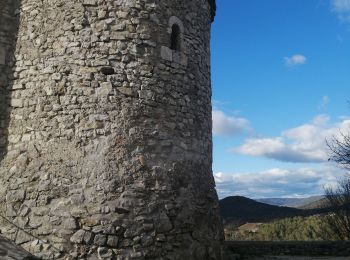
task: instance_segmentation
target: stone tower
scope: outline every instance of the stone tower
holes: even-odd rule
[[[212,159],[210,57],[210,28],[215,12],[215,0],[0,0],[0,195],[1,233],[36,255],[51,259],[221,259],[220,250],[223,237],[216,191],[211,169]]]

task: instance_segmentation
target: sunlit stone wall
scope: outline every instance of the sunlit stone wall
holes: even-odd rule
[[[22,0],[20,8],[12,8],[12,1],[7,0],[5,8],[0,8],[2,15],[9,16],[5,23],[0,22],[0,34],[4,35],[7,26],[13,27],[12,19],[20,19],[15,56],[15,67],[10,64],[12,43],[0,41],[1,97],[1,144],[6,155],[0,164],[0,212],[8,221],[2,220],[0,227],[2,233],[33,253],[44,258],[88,259],[159,259],[166,256],[170,259],[220,259],[220,250],[223,237],[216,192],[212,172],[210,53],[210,32],[213,10],[207,0],[164,0],[160,1],[138,0],[84,0],[78,1],[56,0]],[[172,37],[179,41],[178,49],[171,49]],[[180,29],[176,35],[172,32],[174,24]],[[19,230],[11,222],[24,230]]]

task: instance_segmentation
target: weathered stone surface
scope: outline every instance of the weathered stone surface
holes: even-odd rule
[[[103,247],[99,247],[98,250],[98,257],[100,260],[107,259],[112,259],[113,255],[113,251],[110,249]]]
[[[6,52],[4,47],[0,45],[0,65],[5,65],[6,63]]]
[[[10,203],[13,202],[19,202],[24,200],[25,196],[25,192],[22,190],[12,190],[14,191],[9,191],[6,196],[6,201]]]
[[[73,218],[66,218],[63,223],[63,228],[65,229],[69,229],[76,230],[78,228],[77,221]]]
[[[83,238],[84,244],[87,244],[88,245],[92,243],[94,239],[93,234],[92,232],[86,231]]]
[[[74,236],[71,236],[70,240],[71,242],[79,244],[83,242],[85,234],[85,231],[83,230],[78,230],[77,232],[72,235]]]
[[[161,58],[163,59],[171,62],[173,59],[173,51],[169,48],[165,46],[162,46],[161,49]]]
[[[126,259],[159,258],[219,259],[223,235],[211,166],[212,157],[210,59],[210,27],[215,8],[215,0],[200,0],[180,1],[168,0],[156,1],[134,0],[89,0],[75,1],[53,0],[1,0],[0,5],[0,211],[11,221],[36,237],[19,234],[16,241],[35,254],[45,259]],[[15,237],[16,228],[8,222],[0,220],[0,228],[4,236]],[[171,34],[174,24],[181,28],[177,35]]]
[[[95,245],[102,246],[106,245],[107,240],[107,236],[102,234],[97,234],[94,239],[94,243]]]
[[[172,230],[173,227],[171,222],[167,215],[165,213],[161,213],[159,217],[156,222],[156,231],[160,233],[164,233],[169,231]]]
[[[108,236],[107,245],[111,247],[116,248],[118,245],[119,238],[116,236]]]

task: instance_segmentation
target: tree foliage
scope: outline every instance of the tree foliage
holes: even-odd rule
[[[329,160],[334,162],[346,169],[350,170],[350,133],[345,134],[341,132],[339,137],[334,137],[330,140],[331,141],[327,140],[327,145],[329,148],[330,152],[330,156]]]
[[[332,208],[332,213],[327,215],[326,219],[325,219],[328,224],[329,228],[332,229],[334,234],[336,234],[337,238],[341,240],[350,240],[350,177],[346,177],[338,182],[337,188],[325,188],[325,194],[329,205],[328,206]]]
[[[338,236],[338,239],[345,240],[350,240],[350,176],[348,176],[339,181],[336,188],[329,187],[325,189],[325,193],[328,203],[328,207],[332,208],[332,214],[328,214],[326,220],[330,229]],[[330,150],[330,156],[329,160],[334,162],[345,169],[350,170],[350,133],[345,134],[341,133],[339,137],[334,137],[331,141],[327,141],[327,144]]]

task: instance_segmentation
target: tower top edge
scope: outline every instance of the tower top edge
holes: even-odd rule
[[[208,0],[209,4],[211,8],[211,16],[212,22],[213,22],[216,15],[216,0]]]

